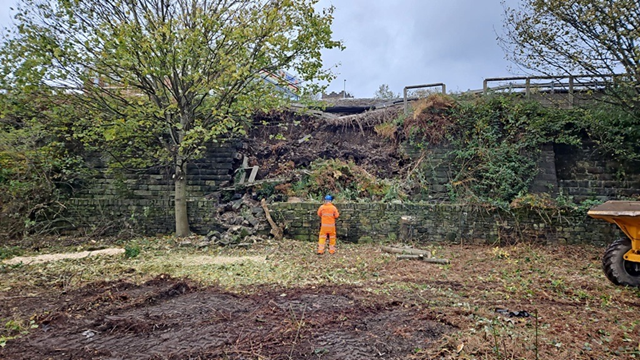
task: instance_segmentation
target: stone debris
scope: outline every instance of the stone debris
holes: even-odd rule
[[[245,194],[242,198],[234,200],[219,207],[216,218],[217,226],[208,232],[204,240],[199,243],[192,245],[200,248],[212,245],[221,246],[236,246],[247,247],[251,245],[268,239],[269,235],[269,226],[264,211],[261,206],[259,201],[253,199],[250,194]]]

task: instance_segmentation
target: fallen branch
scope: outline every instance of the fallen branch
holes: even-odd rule
[[[402,254],[396,256],[396,259],[399,260],[407,259],[408,260],[419,260],[425,262],[439,264],[448,264],[451,262],[447,259],[432,258],[421,255],[411,254]]]
[[[326,124],[333,126],[351,126],[355,129],[357,125],[362,130],[365,128],[371,128],[379,124],[391,121],[396,118],[403,108],[399,105],[393,106],[367,111],[363,113],[338,117],[329,118],[325,119]]]
[[[425,250],[416,249],[408,248],[398,248],[387,246],[381,246],[381,250],[386,252],[389,253],[402,254],[406,254],[421,255],[430,256],[430,252]]]
[[[261,205],[263,209],[265,212],[266,217],[271,227],[272,228],[270,232],[274,237],[277,240],[281,240],[283,237],[283,229],[274,222],[271,216],[267,206],[265,198],[261,200]]]
[[[250,243],[238,243],[236,244],[230,244],[227,246],[232,247],[243,247],[247,248],[251,247],[252,244]]]

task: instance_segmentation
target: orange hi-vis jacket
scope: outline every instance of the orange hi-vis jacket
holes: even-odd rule
[[[339,218],[339,213],[337,208],[331,203],[326,203],[319,207],[317,214],[321,219],[321,227],[335,227],[335,219]]]

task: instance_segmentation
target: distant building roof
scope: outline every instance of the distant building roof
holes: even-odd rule
[[[353,98],[353,95],[349,94],[350,93],[345,93],[345,91],[341,91],[337,93],[332,91],[332,92],[328,94],[324,93],[322,95],[322,99],[338,99],[349,98]]]

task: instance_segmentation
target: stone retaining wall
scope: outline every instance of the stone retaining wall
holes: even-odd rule
[[[594,146],[587,145],[580,147],[558,144],[547,144],[542,146],[537,163],[538,172],[531,184],[529,189],[530,193],[548,193],[554,197],[560,195],[571,198],[576,202],[581,202],[588,199],[604,201],[614,199],[640,197],[640,162],[621,163],[614,158],[599,153]],[[429,183],[427,196],[416,199],[425,201],[444,200],[449,200],[447,185],[455,175],[454,170],[450,168],[449,149],[445,147],[428,148],[424,153],[413,147],[405,144],[402,149],[405,154],[415,159],[421,157],[426,170],[425,178]]]
[[[511,242],[515,239],[527,239],[542,243],[609,243],[617,230],[614,226],[587,218],[585,214],[562,214],[552,211],[543,214],[535,211],[518,210],[511,212],[488,210],[477,206],[439,205],[359,204],[338,204],[343,215],[338,225],[339,234],[343,240],[354,242],[392,240],[398,237],[399,218],[405,214],[418,218],[414,237],[420,241],[449,241],[473,243]],[[115,176],[107,171],[98,157],[92,164],[101,174],[75,198],[68,203],[69,210],[66,215],[69,229],[82,229],[91,233],[111,233],[129,229],[137,233],[154,234],[172,233],[174,229],[172,171],[157,170],[139,174],[132,173]],[[640,193],[640,166],[636,163],[623,164],[599,154],[587,146],[580,148],[562,145],[547,144],[543,148],[538,162],[539,172],[530,189],[534,193],[547,192],[553,195],[571,196],[576,203],[588,199],[604,200],[637,197]],[[242,146],[241,142],[211,145],[203,158],[191,164],[188,171],[189,214],[192,231],[205,235],[215,225],[212,215],[216,210],[220,188],[233,183],[234,171],[240,164],[238,149]],[[401,150],[410,157],[421,157],[426,170],[425,178],[430,182],[425,193],[411,200],[418,202],[441,203],[449,200],[447,186],[452,176],[449,161],[449,149],[442,147],[433,148],[423,152],[404,143]],[[288,224],[286,235],[298,239],[315,241],[318,224],[315,214],[318,204],[274,204],[274,217]]]
[[[556,173],[559,188],[563,194],[574,197],[578,201],[589,198],[603,200],[640,196],[640,165],[637,161],[621,163],[614,158],[602,155],[587,146],[580,148],[563,145],[554,145]]]
[[[444,242],[484,244],[512,243],[522,241],[544,244],[568,244],[585,243],[601,245],[608,244],[616,238],[622,236],[615,226],[600,220],[589,219],[584,212],[561,213],[556,210],[541,211],[522,209],[517,209],[509,212],[477,206],[440,204],[434,205],[413,205],[374,203],[366,204],[357,203],[343,204],[337,203],[341,216],[337,223],[337,231],[339,239],[350,242],[393,241],[398,239],[400,231],[400,217],[405,216],[413,216],[416,220],[412,232],[414,240],[420,242]],[[287,224],[286,235],[294,239],[316,241],[319,227],[319,221],[316,214],[319,203],[281,203],[270,206],[276,221]]]
[[[503,244],[521,241],[544,244],[572,244],[583,243],[603,245],[622,235],[615,225],[588,218],[584,212],[561,213],[556,210],[541,211],[520,209],[509,212],[475,206],[440,204],[427,204],[337,203],[341,216],[337,224],[338,236],[341,241],[362,242],[396,241],[400,236],[400,217],[413,216],[416,220],[411,229],[411,239],[420,242],[444,242],[472,244]],[[149,235],[173,233],[175,224],[172,200],[148,200],[140,199],[118,200],[96,199],[75,199],[68,204],[67,218],[77,220],[68,227],[92,232],[116,233],[129,230]],[[274,221],[286,225],[285,235],[290,238],[308,241],[316,241],[319,227],[319,220],[316,214],[319,203],[277,203],[269,205]],[[203,235],[220,226],[215,219],[219,204],[210,200],[188,201],[188,211],[192,231]]]
[[[174,193],[173,169],[155,168],[137,172],[109,171],[105,160],[98,155],[94,155],[87,161],[98,175],[89,181],[76,197],[84,199],[104,199],[113,200],[130,199],[153,200],[168,200],[173,199]],[[187,193],[190,198],[195,199],[201,198],[218,190],[221,185],[229,185],[233,182],[234,172],[234,164],[239,162],[238,149],[242,144],[238,141],[230,141],[228,142],[209,145],[203,157],[189,163],[187,171],[188,178],[187,187]]]

